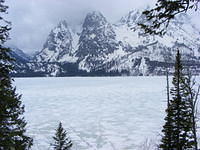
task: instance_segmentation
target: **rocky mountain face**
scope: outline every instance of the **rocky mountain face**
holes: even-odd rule
[[[76,60],[74,56],[73,58],[73,54],[74,48],[75,48],[73,44],[75,36],[79,36],[74,34],[76,34],[77,33],[73,33],[68,26],[66,21],[61,21],[58,25],[58,26],[53,29],[48,36],[48,37],[43,47],[42,51],[37,54],[34,59],[35,59],[36,62],[66,62],[64,61],[75,62]]]
[[[112,67],[111,69],[129,70],[132,75],[143,75],[160,74],[165,70],[165,66],[173,64],[175,57],[177,49],[181,50],[183,56],[183,60],[188,61],[198,61],[200,54],[198,50],[200,46],[199,33],[197,29],[191,24],[188,17],[183,14],[173,21],[168,28],[168,31],[166,35],[162,37],[158,36],[147,35],[142,32],[144,31],[140,29],[137,24],[145,22],[144,16],[138,11],[131,11],[127,16],[123,17],[115,27],[115,31],[117,35],[117,40],[119,41],[125,55],[120,55],[117,61],[117,66]],[[161,66],[154,64],[156,63],[161,65]]]
[[[98,12],[91,12],[93,13],[89,13],[86,17],[83,25],[83,29],[79,40],[79,46],[76,55],[78,58],[79,65],[79,69],[86,70],[87,72],[94,71],[98,70],[102,68],[104,63],[108,58],[108,55],[113,53],[117,48],[118,50],[118,42],[116,39],[116,35],[113,28],[111,24],[107,22],[106,18],[100,13]]]
[[[12,46],[5,46],[8,47],[13,51],[10,52],[10,56],[15,59],[14,60],[12,63],[13,66],[14,64],[15,69],[13,73],[14,74],[18,75],[22,73],[23,74],[28,74],[28,72],[31,72],[32,75],[33,71],[30,71],[28,64],[31,59],[31,57],[23,52],[22,50],[16,47]]]
[[[182,52],[183,60],[186,66],[190,66],[197,74],[200,73],[200,30],[195,27],[191,22],[189,17],[183,13],[171,23],[168,28],[168,32],[162,37],[143,34],[143,32],[137,24],[139,23],[146,22],[145,18],[140,11],[135,10],[130,12],[125,16],[121,18],[121,20],[114,24],[109,23],[103,15],[99,12],[94,12],[88,13],[81,28],[81,31],[76,31],[69,26],[65,21],[61,21],[50,33],[41,51],[35,55],[33,59],[26,60],[22,66],[25,65],[30,74],[45,76],[94,75],[164,75],[166,67],[169,67],[171,72],[173,72],[173,65],[177,48]],[[26,70],[22,76],[26,76]],[[17,76],[18,71],[16,71]]]
[[[17,62],[28,62],[31,58],[31,57],[23,52],[24,51],[16,47],[11,46],[13,47],[9,47],[12,49],[11,53],[11,57],[14,57],[15,58]]]

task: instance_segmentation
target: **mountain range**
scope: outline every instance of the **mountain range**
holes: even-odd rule
[[[79,29],[75,29],[68,24],[65,20],[61,21],[49,34],[46,41],[43,46],[42,50],[37,53],[32,57],[30,57],[17,48],[10,47],[13,51],[11,55],[17,60],[14,62],[15,70],[12,76],[100,76],[131,75],[164,75],[168,67],[171,73],[173,72],[173,66],[177,49],[181,51],[184,64],[192,69],[196,74],[200,74],[200,30],[193,25],[189,16],[185,14],[180,15],[172,21],[167,29],[167,32],[164,36],[150,35],[145,34],[142,29],[138,25],[138,23],[146,23],[146,21],[140,10],[133,10],[123,17],[113,25],[105,18],[101,12],[94,11],[87,14],[83,23]]]

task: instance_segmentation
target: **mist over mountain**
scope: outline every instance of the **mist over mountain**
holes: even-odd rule
[[[26,58],[25,66],[28,67],[21,72],[20,69],[16,70],[15,75],[18,76],[62,76],[103,75],[164,75],[166,67],[172,68],[175,54],[178,48],[181,51],[185,65],[192,67],[196,74],[200,73],[200,30],[191,23],[191,18],[184,14],[179,15],[169,26],[167,34],[162,37],[158,36],[146,35],[137,24],[146,22],[140,10],[132,10],[120,19],[115,24],[111,24],[104,16],[101,12],[94,11],[87,14],[82,25],[76,29],[68,24],[67,21],[60,21],[57,26],[52,29],[48,36],[46,41],[43,46],[43,49],[37,53],[34,57],[27,60]],[[27,75],[26,69],[29,71]]]

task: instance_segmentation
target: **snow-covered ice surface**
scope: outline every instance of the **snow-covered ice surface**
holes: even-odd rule
[[[164,111],[166,106],[166,84],[165,77],[71,77],[69,78],[19,78],[15,79],[15,84],[17,87],[17,92],[23,94],[22,99],[26,109],[25,116],[28,123],[27,129],[29,135],[34,138],[34,143],[33,150],[48,150],[54,134],[59,122],[62,121],[64,127],[68,132],[74,144],[73,150],[141,150],[141,144],[147,139],[153,140],[156,145],[156,140],[159,139],[165,113]]]

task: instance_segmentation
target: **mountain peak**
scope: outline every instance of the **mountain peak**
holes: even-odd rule
[[[52,29],[53,32],[59,30],[65,31],[69,29],[67,28],[69,28],[66,20],[61,20],[53,30]]]
[[[159,62],[163,63],[174,60],[174,55],[177,48],[184,50],[184,58],[188,59],[193,58],[197,60],[200,55],[199,48],[200,43],[199,40],[199,30],[196,30],[187,19],[186,16],[180,16],[176,19],[169,25],[167,34],[163,37],[147,35],[143,35],[143,31],[138,25],[138,23],[148,23],[145,17],[142,13],[143,10],[133,10],[126,14],[116,26],[109,23],[102,13],[95,11],[88,13],[80,30],[80,32],[75,31],[69,26],[68,26],[66,21],[60,21],[56,27],[52,31],[48,37],[43,49],[37,56],[37,62],[61,62],[74,63],[78,70],[82,70],[90,72],[101,70],[106,71],[129,72],[133,75],[141,74],[145,75],[149,73],[156,74],[160,72],[163,68],[155,65]],[[153,70],[149,70],[149,68],[156,68]]]
[[[77,51],[76,56],[79,57],[79,68],[81,68],[88,71],[95,69],[97,69],[95,68],[102,65],[102,64],[105,60],[107,55],[113,53],[118,47],[118,43],[115,38],[116,38],[116,35],[114,30],[113,27],[100,12],[94,11],[92,12],[87,14],[83,26],[83,30],[80,37],[79,42],[79,47]]]
[[[93,11],[89,13],[88,13],[86,17],[84,22],[83,27],[90,26],[90,27],[99,26],[106,24],[107,22],[106,18],[103,16],[103,14],[97,11]]]
[[[60,26],[68,27],[67,21],[66,20],[61,20],[58,24],[58,26],[62,27]]]
[[[56,27],[51,31],[43,47],[42,51],[38,54],[36,56],[36,60],[40,62],[54,62],[59,61],[64,62],[62,61],[68,62],[66,61],[71,61],[71,57],[70,57],[73,50],[73,39],[72,34],[73,34],[66,21],[64,20],[62,21],[60,21]]]
[[[88,16],[92,16],[103,17],[103,14],[99,11],[94,11],[90,12],[86,15]]]
[[[140,22],[143,22],[144,20],[144,18],[141,11],[136,9],[134,10],[129,11],[129,13],[125,15],[125,16],[121,18],[120,23],[124,24],[128,24],[126,25],[131,26]]]

